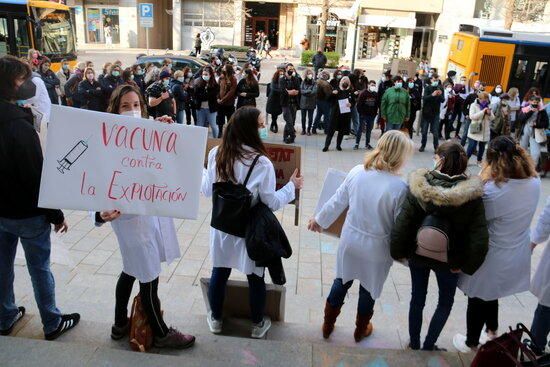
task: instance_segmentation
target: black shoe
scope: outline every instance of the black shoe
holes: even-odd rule
[[[337,146],[336,149],[338,151],[342,151],[342,148],[339,146]]]
[[[274,131],[272,132],[277,133],[278,133],[278,125],[274,125]]]
[[[434,351],[443,352],[447,352],[447,349],[438,347],[439,346],[435,345],[431,348],[426,348],[424,347],[420,350],[425,351]]]
[[[423,146],[421,146],[419,150],[419,152],[424,152],[425,151],[425,147]]]
[[[367,150],[371,150],[374,148],[369,144],[367,144],[366,148]]]
[[[120,327],[115,324],[112,325],[111,332],[111,339],[115,340],[119,340],[123,338],[129,334],[130,328],[130,321],[128,320],[125,326]]]
[[[353,150],[358,150],[359,149],[359,145],[357,143],[353,148]]]
[[[24,307],[21,306],[17,308],[19,311],[14,321],[11,326],[7,329],[3,330],[0,330],[0,335],[5,336],[10,335],[18,321],[20,321],[24,316],[26,311]]]
[[[76,326],[79,322],[80,318],[80,314],[76,313],[71,314],[61,315],[61,321],[57,329],[50,333],[45,335],[45,339],[50,341],[56,339],[63,334]]]
[[[438,147],[439,146],[434,146],[434,152],[437,151]]]
[[[275,125],[271,125],[270,127],[270,131],[274,133],[276,132],[275,129]]]
[[[420,347],[414,347],[409,343],[407,347],[408,349],[415,350],[420,350]]]
[[[314,129],[310,132],[312,133],[310,134],[317,135],[317,133],[316,129]]]
[[[324,147],[322,150],[322,152],[327,152],[328,151],[328,147]]]

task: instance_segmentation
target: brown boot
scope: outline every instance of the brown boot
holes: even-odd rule
[[[372,313],[369,315],[362,316],[358,314],[356,318],[356,328],[354,334],[354,338],[356,342],[360,342],[362,339],[371,335],[373,331],[373,326],[370,321],[372,317]]]
[[[324,322],[322,327],[323,337],[326,339],[328,339],[333,331],[336,320],[341,311],[341,307],[336,308],[331,305],[327,300],[325,306],[325,311]]]

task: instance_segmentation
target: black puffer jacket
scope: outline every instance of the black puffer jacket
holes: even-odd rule
[[[42,151],[38,135],[34,129],[32,113],[28,110],[4,101],[0,101],[0,153],[0,217],[12,219],[24,219],[44,215],[51,224],[63,224],[64,216],[61,210],[38,208],[38,202],[43,160]]]
[[[236,93],[238,97],[237,98],[237,108],[244,106],[256,106],[256,98],[259,97],[259,87],[258,83],[250,84],[246,83],[246,79],[241,79],[237,85],[237,89]],[[241,96],[240,93],[246,93],[246,97]]]
[[[91,82],[87,79],[80,82],[78,86],[78,93],[81,97],[82,107],[93,111],[106,112],[107,106],[103,90],[98,82],[94,80]]]
[[[478,177],[468,177],[464,175],[450,177],[437,171],[430,171],[426,169],[420,169],[411,173],[409,177],[409,192],[399,214],[391,236],[391,257],[397,260],[405,258],[411,261],[428,265],[434,268],[460,269],[464,273],[471,275],[482,265],[488,250],[489,237],[482,198],[483,194],[483,184]],[[448,254],[448,265],[423,257],[416,255],[416,235],[425,217],[436,211],[441,214],[451,222],[452,228],[450,247]]]

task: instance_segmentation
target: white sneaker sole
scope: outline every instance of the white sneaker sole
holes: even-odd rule
[[[210,315],[207,315],[207,322],[210,332],[214,334],[220,334],[222,331],[222,327],[220,326],[219,328],[215,328],[211,319]]]
[[[264,322],[264,328],[263,326],[262,331],[260,334],[256,334],[253,332],[252,331],[251,337],[255,339],[260,339],[264,338],[269,329],[271,328],[272,324],[270,319],[265,319]]]

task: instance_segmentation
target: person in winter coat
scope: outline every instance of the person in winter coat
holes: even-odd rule
[[[71,76],[71,72],[69,64],[67,60],[62,58],[61,63],[61,67],[59,70],[56,74],[57,78],[59,79],[60,83],[58,90],[58,94],[61,100],[61,104],[67,107],[67,103],[65,93],[65,86],[67,82],[70,78]]]
[[[409,79],[407,84],[410,100],[410,111],[409,120],[404,123],[404,127],[408,130],[409,136],[412,140],[414,129],[414,123],[416,119],[417,113],[421,108],[422,102],[422,94],[421,83],[420,79],[415,79],[420,82],[417,82],[413,79]]]
[[[509,105],[510,109],[510,124],[511,132],[514,133],[518,130],[518,137],[519,135],[519,129],[516,129],[517,127],[516,123],[520,108],[521,108],[521,102],[519,96],[519,92],[518,88],[513,87],[509,89],[508,94],[510,97]]]
[[[200,35],[200,33],[197,33],[196,37],[195,35],[194,43],[195,55],[196,57],[200,57],[201,53],[202,45],[202,41]]]
[[[545,131],[549,126],[549,117],[543,106],[540,96],[533,95],[530,99],[530,105],[521,109],[518,119],[520,130],[520,144],[525,149],[529,149],[532,158],[536,165],[538,165],[541,155],[541,150],[547,139]],[[538,168],[542,171],[542,166]]]
[[[82,107],[94,111],[105,112],[107,107],[105,100],[104,93],[99,83],[95,78],[95,71],[91,68],[86,68],[84,72],[85,79],[79,83],[78,89],[78,93],[82,96]]]
[[[123,269],[117,281],[116,289],[115,322],[111,329],[111,339],[119,340],[130,334],[130,323],[128,317],[128,305],[134,282],[138,279],[142,307],[153,333],[153,346],[160,348],[169,348],[182,349],[190,347],[195,343],[195,337],[191,335],[186,335],[172,327],[168,327],[165,323],[158,296],[158,285],[162,262],[169,263],[181,256],[173,218],[144,215],[123,214],[118,210],[110,210],[95,213],[94,218],[96,227],[110,221],[118,241],[123,265]],[[133,118],[148,118],[145,102],[138,88],[132,85],[121,85],[113,91],[107,112],[131,117],[129,121]],[[157,119],[163,123],[173,123],[172,119],[167,116]]]
[[[146,90],[146,94],[148,98],[149,114],[155,118],[161,117],[166,115],[175,118],[176,112],[176,107],[170,87],[170,80],[171,78],[169,70],[163,70],[160,74],[159,80],[150,85]]]
[[[137,83],[134,80],[134,75],[131,68],[128,67],[122,71],[121,78],[121,84],[125,84],[132,85],[136,87],[138,87]]]
[[[108,106],[110,99],[111,95],[115,88],[122,84],[121,74],[122,70],[120,66],[113,64],[108,69],[106,74],[100,80],[98,79],[99,82],[104,95],[105,103]]]
[[[295,125],[296,115],[300,100],[299,96],[301,81],[296,75],[294,65],[289,63],[286,68],[286,72],[285,76],[279,79],[279,87],[281,95],[281,105],[285,122],[285,126],[283,136],[284,142],[287,144],[293,144],[296,136],[294,125]]]
[[[136,64],[132,66],[133,81],[136,83],[142,94],[142,96],[145,96],[145,88],[144,75],[144,71],[139,64]]]
[[[484,86],[480,81],[476,81],[468,94],[464,96],[464,101],[462,105],[462,110],[464,118],[464,122],[462,126],[463,130],[461,140],[461,144],[464,148],[469,138],[467,137],[471,120],[469,116],[470,106],[477,100],[478,94],[484,90]]]
[[[382,98],[380,113],[381,117],[386,121],[385,131],[394,130],[399,130],[402,124],[409,119],[410,113],[410,99],[408,91],[403,86],[403,79],[399,76],[395,76],[393,79],[394,83],[393,87],[386,90]]]
[[[308,230],[320,232],[328,227],[348,208],[347,215],[342,229],[336,264],[336,276],[325,305],[324,320],[322,330],[324,339],[328,339],[334,329],[334,325],[343,305],[347,293],[355,280],[360,280],[359,297],[354,335],[355,341],[359,342],[373,332],[371,320],[374,310],[375,299],[379,298],[393,262],[389,250],[391,232],[407,192],[407,185],[399,176],[399,172],[413,153],[413,141],[400,131],[390,131],[381,137],[375,149],[366,156],[364,165],[358,165],[351,170],[336,192],[308,224]]]
[[[54,274],[50,267],[51,240],[50,236],[53,224],[54,231],[61,234],[67,232],[68,226],[62,210],[38,208],[38,204],[43,162],[42,151],[38,135],[34,128],[33,114],[28,109],[18,106],[16,101],[29,100],[36,92],[35,84],[31,80],[32,72],[29,64],[9,55],[0,58],[0,120],[0,170],[2,178],[0,182],[0,335],[10,335],[26,313],[25,307],[16,305],[16,300],[22,300],[14,294],[14,264],[19,240],[26,256],[26,266],[31,278],[36,302],[46,340],[54,340],[77,325],[80,319],[80,314],[62,314],[56,305]]]
[[[170,87],[174,100],[176,104],[176,122],[179,124],[183,124],[184,120],[185,110],[185,103],[188,97],[188,94],[184,87],[185,78],[182,70],[179,70],[174,73],[174,78]]]
[[[60,81],[54,72],[50,69],[51,65],[51,61],[47,58],[43,57],[41,61],[39,66],[38,71],[46,87],[50,99],[52,104],[59,104],[59,97],[57,91],[60,86]]]
[[[237,109],[243,106],[256,106],[256,98],[259,97],[259,86],[258,81],[254,75],[253,70],[250,68],[245,70],[245,78],[241,79],[237,85]]]
[[[372,146],[370,145],[371,133],[374,125],[374,121],[378,113],[378,108],[380,96],[378,94],[375,80],[371,80],[367,88],[360,93],[357,102],[357,110],[359,114],[360,123],[356,132],[356,138],[354,150],[358,150],[363,130],[365,130],[365,146],[367,150],[373,150]]]
[[[295,190],[303,187],[303,178],[298,176],[297,171],[290,177],[290,181],[280,189],[276,190],[275,170],[259,134],[259,128],[266,128],[263,116],[259,110],[248,105],[237,110],[228,124],[220,146],[214,148],[208,153],[207,167],[204,171],[201,192],[207,197],[213,196],[213,183],[218,182],[244,182],[254,159],[259,155],[258,161],[250,173],[246,186],[253,196],[252,207],[260,200],[273,211],[279,210],[294,199]],[[264,276],[265,268],[256,266],[256,264],[248,255],[244,239],[212,228],[210,234],[210,254],[213,268],[208,291],[208,299],[211,311],[207,314],[207,321],[210,331],[215,334],[221,333],[223,325],[223,308],[226,284],[233,268],[247,276],[249,285],[249,297],[252,321],[253,323],[251,337],[256,338],[263,338],[271,325],[270,317],[264,316],[266,293]]]
[[[34,107],[41,115],[40,122],[41,126],[47,126],[50,120],[51,110],[51,106],[52,104],[45,84],[42,78],[37,72],[32,72],[31,79],[32,83],[36,86],[36,90],[35,95],[28,99],[27,99],[26,103]],[[38,114],[33,113],[36,119],[38,118]],[[42,138],[41,140],[42,144],[43,142]]]
[[[318,74],[320,69],[324,69],[325,68],[328,61],[326,56],[323,52],[322,48],[318,48],[316,53],[312,58],[312,64],[314,68],[314,76],[316,79],[320,76]]]
[[[497,107],[500,103],[500,96],[504,93],[503,89],[501,85],[496,85],[492,92],[490,94],[490,106],[493,111],[493,113],[496,113]]]
[[[230,64],[225,64],[222,68],[222,72],[219,81],[219,85],[220,89],[218,101],[217,123],[219,128],[219,132],[218,137],[221,138],[223,131],[223,127],[226,122],[229,122],[229,120],[235,111],[235,102],[237,94],[237,83],[233,66]]]
[[[186,67],[182,70],[184,75],[184,81],[183,85],[185,90],[187,91],[188,97],[185,103],[185,113],[187,125],[191,125],[193,119],[196,126],[197,121],[197,117],[196,108],[194,100],[193,77],[193,73],[189,67]]]
[[[484,261],[488,248],[488,233],[483,202],[483,183],[478,176],[469,177],[466,173],[467,165],[466,153],[460,144],[453,142],[445,142],[435,151],[434,170],[420,169],[412,172],[409,177],[409,192],[393,229],[391,239],[391,254],[393,259],[399,261],[407,260],[411,276],[412,290],[409,312],[410,349],[437,350],[436,342],[450,314],[454,301],[459,273],[474,274]],[[450,224],[451,231],[447,233],[449,237],[449,248],[447,254],[447,261],[443,262],[417,254],[417,234],[423,226],[423,222],[431,213],[436,213]],[[426,338],[422,346],[420,340],[422,316],[428,290],[428,283],[431,270],[436,275],[439,291],[439,300],[430,324]]]
[[[274,133],[278,133],[278,127],[277,122],[278,116],[282,114],[282,110],[280,98],[281,96],[279,84],[280,79],[284,77],[285,71],[284,67],[278,67],[273,76],[270,82],[267,87],[267,93],[266,114],[271,116],[270,130]]]
[[[217,98],[219,94],[219,85],[215,80],[214,71],[211,66],[207,66],[202,69],[201,77],[196,79],[193,83],[194,95],[194,100],[197,111],[197,126],[207,127],[210,126],[212,130],[212,137],[215,138],[219,136],[219,133],[216,119],[218,106],[217,102]]]
[[[328,126],[330,118],[331,110],[331,105],[330,101],[332,94],[333,89],[331,85],[328,81],[331,75],[326,71],[323,70],[318,77],[317,82],[316,111],[315,119],[313,125],[311,133],[315,135],[317,133],[317,129],[323,129]],[[321,117],[324,120],[321,123]]]
[[[455,114],[454,114],[457,97],[453,89],[453,84],[444,83],[443,87],[444,91],[444,100],[440,106],[440,111],[439,115],[440,121],[438,135],[439,133],[439,139],[449,140],[451,136],[451,132],[453,131],[453,126]]]
[[[381,113],[381,107],[382,99],[386,91],[394,86],[394,82],[393,82],[391,73],[388,69],[382,76],[379,84],[378,85],[378,95],[380,96],[378,109]],[[379,125],[382,135],[385,132],[386,120],[381,116],[378,117],[377,129]]]
[[[508,137],[510,134],[510,118],[511,112],[509,102],[510,104],[510,97],[507,93],[500,94],[500,100],[495,111],[495,119],[491,123],[490,140],[494,139],[495,137],[503,135]]]
[[[82,97],[78,92],[78,86],[84,78],[84,71],[86,67],[84,62],[79,62],[73,74],[69,79],[65,85],[64,90],[66,100],[68,105],[76,108],[80,108],[83,102]]]
[[[467,151],[468,159],[470,158],[477,146],[477,159],[478,165],[481,165],[486,144],[490,139],[490,126],[495,117],[490,107],[489,94],[484,92],[478,94],[477,100],[471,104],[468,116],[471,121],[469,125],[468,136],[469,141]]]
[[[531,282],[531,291],[539,300],[538,305],[535,311],[531,329],[534,338],[535,350],[538,355],[543,354],[548,343],[547,339],[550,332],[550,255],[550,246],[547,244],[540,259],[539,264]],[[531,246],[533,249],[538,245],[548,241],[550,234],[550,196],[548,196],[545,206],[539,218],[536,226],[531,233]]]
[[[342,151],[341,144],[345,135],[350,134],[351,122],[351,107],[355,105],[356,100],[353,93],[350,80],[348,77],[343,77],[340,81],[339,87],[332,92],[331,118],[326,131],[327,136],[325,141],[325,145],[322,151],[327,152],[328,151],[333,137],[336,131],[338,131],[336,142],[336,148],[338,151]]]
[[[453,344],[459,352],[467,353],[478,346],[482,329],[486,326],[487,334],[483,339],[491,339],[497,336],[498,322],[498,299],[529,290],[530,283],[531,251],[529,235],[529,228],[536,210],[540,194],[540,182],[531,159],[523,148],[519,147],[511,137],[500,136],[490,142],[485,163],[480,176],[484,182],[484,192],[483,199],[489,234],[489,250],[481,267],[472,275],[461,273],[457,287],[468,297],[467,320],[467,335],[456,334],[453,339]]]
[[[445,100],[444,91],[441,86],[441,82],[437,73],[433,73],[430,78],[430,83],[425,86],[423,96],[422,119],[421,128],[422,126],[422,135],[421,146],[419,150],[420,152],[424,151],[427,143],[428,133],[430,130],[434,138],[433,139],[434,152],[436,150],[439,144],[439,139],[440,109],[441,105]]]
[[[300,92],[300,104],[302,128],[302,135],[306,135],[306,132],[309,137],[311,135],[311,131],[313,124],[313,116],[316,105],[317,91],[317,85],[314,79],[313,72],[309,69],[307,69],[304,74],[304,78],[301,85]],[[309,121],[306,128],[306,116]]]

